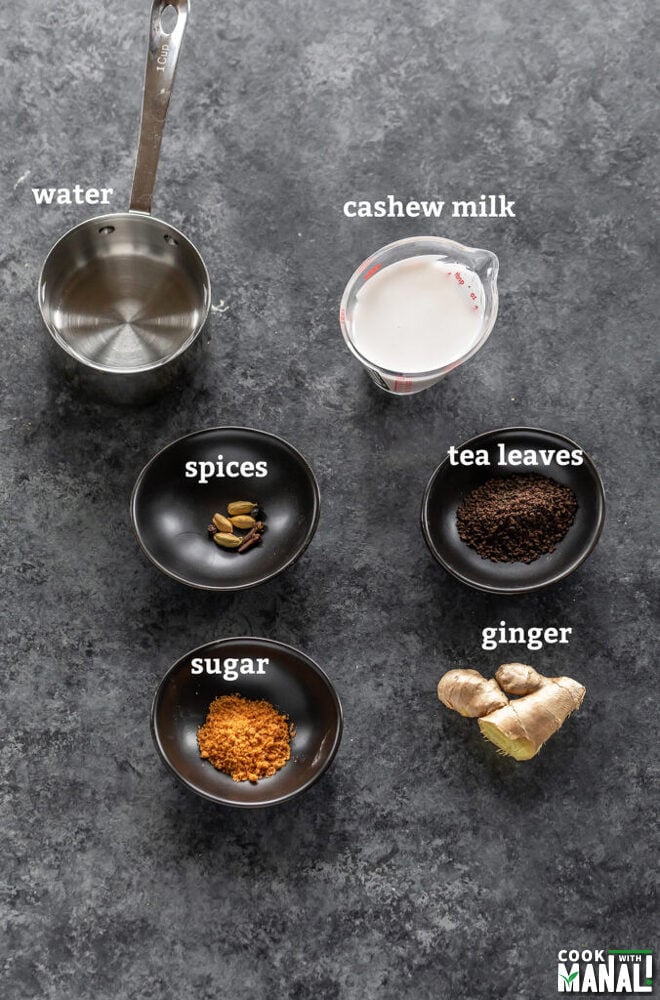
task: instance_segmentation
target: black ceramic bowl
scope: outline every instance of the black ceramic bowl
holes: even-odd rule
[[[319,489],[312,469],[303,456],[284,440],[270,433],[239,427],[220,427],[192,433],[169,444],[149,461],[138,477],[131,498],[131,517],[140,546],[157,568],[174,579],[189,586],[212,591],[235,591],[260,584],[290,566],[307,548],[316,530],[319,516]],[[221,548],[208,536],[207,527],[215,511],[226,515],[226,504],[240,500],[255,501],[263,511],[266,528],[261,542],[242,554]],[[266,477],[244,476],[213,478],[202,485],[196,477],[186,477],[186,463],[217,463],[218,457],[235,472],[244,463],[266,462],[268,471]]]
[[[484,449],[489,453],[490,466],[473,466],[451,465],[448,456],[434,472],[427,486],[422,503],[421,519],[423,535],[433,556],[450,573],[467,585],[486,592],[502,594],[521,594],[536,591],[559,581],[577,569],[593,550],[600,536],[605,516],[605,499],[601,479],[591,459],[583,452],[583,463],[578,466],[561,466],[554,461],[546,466],[501,466],[497,464],[497,444],[503,442],[507,449],[579,450],[579,445],[562,435],[538,429],[519,427],[495,430],[478,436],[462,444],[458,451]],[[461,502],[470,491],[493,477],[537,472],[570,487],[576,494],[578,505],[575,521],[554,552],[543,555],[531,563],[501,563],[482,558],[459,537],[456,522],[456,511]]]
[[[214,802],[227,806],[250,807],[273,805],[290,799],[310,787],[332,763],[341,739],[343,723],[340,701],[329,678],[312,659],[288,645],[262,638],[241,637],[213,641],[186,654],[170,668],[157,689],[152,706],[151,725],[155,745],[166,764],[188,789]],[[218,696],[235,693],[253,699],[265,699],[289,717],[295,728],[291,759],[276,773],[253,784],[248,781],[237,782],[200,757],[196,733],[206,718],[210,703]],[[222,675],[192,674],[192,659],[250,659],[267,658],[270,662],[262,667],[264,673],[240,675],[237,680],[225,680]]]

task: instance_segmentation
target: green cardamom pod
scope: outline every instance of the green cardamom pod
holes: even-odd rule
[[[213,536],[213,540],[221,547],[229,549],[236,549],[241,545],[243,540],[242,536],[223,532],[219,532]]]
[[[257,505],[253,502],[245,501],[236,501],[228,504],[227,508],[230,516],[250,514]]]
[[[256,520],[251,516],[244,514],[231,517],[231,521],[232,525],[241,529],[250,529],[256,526]]]
[[[219,513],[213,515],[212,520],[218,531],[230,534],[233,534],[233,529],[232,522],[226,517]]]

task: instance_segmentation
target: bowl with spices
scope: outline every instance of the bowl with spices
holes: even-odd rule
[[[152,706],[151,727],[156,749],[167,766],[190,791],[221,805],[249,808],[278,804],[299,795],[317,781],[332,763],[342,738],[343,718],[339,698],[328,676],[310,657],[286,644],[265,638],[239,637],[212,641],[184,655],[170,668],[157,689]]]
[[[271,433],[243,427],[217,427],[188,434],[167,445],[150,460],[139,475],[132,493],[130,508],[133,526],[142,551],[161,572],[188,586],[213,591],[235,591],[261,584],[291,566],[309,546],[318,525],[320,500],[317,480],[309,463],[300,452],[283,439]]]
[[[593,551],[601,534],[605,515],[605,500],[602,482],[594,463],[579,445],[561,434],[526,426],[493,430],[449,449],[448,457],[438,466],[428,483],[422,503],[421,522],[423,535],[434,558],[450,573],[468,586],[491,593],[508,594],[530,593],[556,583],[575,571]]]

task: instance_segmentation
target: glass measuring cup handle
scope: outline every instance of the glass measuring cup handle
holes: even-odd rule
[[[149,41],[146,63],[139,142],[129,208],[130,211],[150,213],[164,126],[175,77],[179,54],[189,12],[189,0],[153,0],[150,18]],[[167,8],[173,8],[176,12],[176,22],[169,32],[165,31],[160,17]]]

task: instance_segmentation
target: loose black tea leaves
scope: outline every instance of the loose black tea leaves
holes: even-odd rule
[[[460,538],[483,558],[498,562],[517,562],[530,563],[540,556],[554,551],[557,545],[565,536],[574,521],[578,505],[573,490],[548,477],[536,474],[517,474],[511,476],[492,478],[470,492],[463,500],[458,508],[456,518]]]

